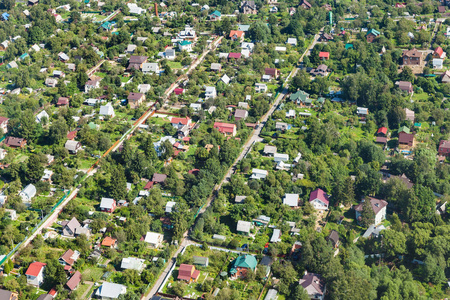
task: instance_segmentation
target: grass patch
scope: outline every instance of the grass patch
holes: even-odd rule
[[[180,69],[182,68],[182,64],[179,62],[170,61],[167,63],[171,69]]]
[[[92,267],[88,269],[87,269],[82,273],[83,279],[84,280],[96,282],[96,281],[100,280],[101,276],[104,274],[104,270],[100,268],[96,267]]]

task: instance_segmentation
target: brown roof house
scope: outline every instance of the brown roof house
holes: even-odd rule
[[[189,283],[197,280],[200,274],[200,271],[196,270],[195,267],[196,266],[185,264],[181,264],[178,271],[178,275],[177,279],[180,280],[186,281]]]
[[[399,146],[405,146],[412,147],[413,145],[414,137],[414,133],[410,133],[408,129],[408,131],[403,131],[403,130],[399,132],[398,137],[398,142]]]
[[[450,141],[448,140],[441,140],[439,144],[438,151],[439,154],[441,155],[448,156],[450,153]]]
[[[312,9],[312,5],[308,2],[306,0],[302,0],[300,5],[298,5],[304,9],[309,10],[311,7]]]
[[[336,230],[332,230],[330,234],[327,238],[327,240],[331,242],[333,246],[333,248],[338,248],[340,243],[339,239],[339,235],[337,231]]]
[[[146,98],[145,94],[139,93],[130,93],[128,96],[128,102],[130,106],[130,108],[134,109],[140,106],[146,99]]]
[[[71,250],[72,249],[68,249],[59,259],[59,263],[65,266],[67,266],[65,265],[71,266],[76,262],[80,255],[80,252]]]
[[[445,71],[445,72],[441,74],[441,82],[444,83],[450,83],[450,70],[449,70]]]
[[[308,295],[311,299],[323,300],[326,292],[326,286],[325,282],[319,274],[309,273],[308,274],[305,270],[305,274],[302,279],[299,280],[299,284],[305,289]]]
[[[273,78],[278,78],[279,73],[277,72],[279,71],[275,68],[265,68],[265,75],[269,75]]]
[[[244,1],[241,6],[241,12],[244,14],[254,14],[256,15],[258,11],[256,6],[255,1]]]
[[[413,87],[411,83],[406,81],[397,81],[396,84],[400,90],[405,91],[403,92],[412,93],[413,91]]]
[[[74,217],[69,221],[63,221],[61,224],[62,228],[62,235],[65,236],[69,237],[73,237],[75,236],[75,232],[77,228],[81,227],[81,225],[75,217]]]
[[[146,56],[131,56],[129,60],[129,64],[127,70],[131,70],[134,69],[139,70],[142,68],[143,64],[147,62],[148,57]]]
[[[168,176],[164,174],[154,173],[152,179],[153,182],[156,183],[160,184],[164,184],[167,177]]]
[[[235,114],[234,112],[235,120],[237,121],[243,119],[243,120],[248,117],[248,111],[246,110],[240,109],[236,109]]]
[[[12,148],[23,148],[26,144],[27,143],[25,139],[16,137],[9,136],[5,138],[4,145],[7,146],[8,146]]]
[[[418,49],[414,48],[410,50],[404,50],[402,55],[403,65],[420,65],[422,57],[422,53],[417,50]]]
[[[356,218],[358,222],[359,223],[363,209],[363,205],[364,201],[370,201],[371,205],[374,215],[374,224],[372,225],[377,225],[381,223],[382,221],[386,219],[386,208],[388,204],[388,202],[387,201],[374,198],[370,197],[366,197],[366,200],[364,200],[359,204],[355,206],[354,207],[355,212],[356,214]]]
[[[78,271],[76,271],[68,281],[66,284],[67,288],[71,291],[75,290],[78,286],[80,284],[81,280],[82,277],[80,272]]]

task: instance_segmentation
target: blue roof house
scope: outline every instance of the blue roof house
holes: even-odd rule
[[[10,15],[11,14],[9,14],[5,12],[5,14],[4,12],[1,16],[4,21],[7,21]]]

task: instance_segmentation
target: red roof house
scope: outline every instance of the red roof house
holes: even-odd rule
[[[320,210],[327,210],[329,205],[329,198],[327,194],[321,189],[320,188],[311,192],[309,202],[313,205],[315,209]]]
[[[57,102],[56,105],[56,106],[60,107],[58,106],[68,106],[69,104],[69,98],[65,97],[59,97]]]
[[[117,239],[115,239],[111,237],[107,236],[108,237],[105,237],[101,244],[101,246],[113,248],[117,245]]]
[[[319,52],[319,59],[322,60],[329,60],[330,54],[329,52]]]
[[[175,88],[174,91],[175,94],[178,95],[184,94],[185,90],[182,88]]]
[[[69,280],[66,284],[66,285],[70,291],[72,291],[76,289],[81,281],[81,273],[78,271],[76,271]]]
[[[379,136],[386,136],[387,134],[387,128],[385,127],[380,127],[377,132],[376,135]]]
[[[440,155],[444,155],[446,156],[450,154],[450,141],[448,140],[441,140],[439,144],[438,152]]]
[[[241,58],[241,53],[236,53],[230,52],[228,56],[228,58],[232,58],[237,59]]]
[[[433,54],[433,58],[441,58],[441,59],[445,58],[446,54],[440,46],[435,49]]]
[[[231,29],[229,36],[231,40],[236,41],[242,41],[244,37],[245,34],[244,31],[232,30]]]
[[[45,268],[46,264],[47,263],[36,262],[32,262],[29,266],[25,274],[27,277],[27,283],[35,286],[39,286],[43,283],[44,279],[44,275],[43,272]]]
[[[193,170],[189,170],[188,173],[191,174],[195,175],[196,177],[198,175],[200,170],[198,169],[191,169]]]
[[[235,136],[236,134],[236,125],[227,123],[215,122],[214,124],[214,128],[216,129],[221,133],[227,135]]]
[[[67,137],[68,140],[72,140],[76,137],[77,133],[77,130],[72,131],[68,132]]]
[[[195,281],[197,280],[200,273],[201,272],[197,270],[196,271],[195,266],[186,264],[181,264],[179,268],[178,276],[177,279],[179,280],[183,280],[188,282]]]
[[[188,117],[180,118],[176,117],[172,117],[171,122],[171,123],[175,128],[180,129],[184,127],[186,125],[190,125],[191,123],[191,119]]]

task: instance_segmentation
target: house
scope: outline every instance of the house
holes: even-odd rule
[[[227,123],[215,122],[213,128],[217,130],[221,133],[225,135],[229,135],[234,136],[236,135],[236,125],[234,124]]]
[[[82,277],[80,272],[78,271],[76,271],[68,281],[66,284],[66,287],[71,291],[75,290],[77,288],[81,281]]]
[[[0,51],[5,51],[8,47],[10,43],[10,41],[8,40],[6,40],[1,43],[0,44]]]
[[[99,207],[102,212],[113,213],[116,208],[116,204],[117,205],[115,200],[111,198],[107,198],[103,197],[101,200],[101,202]]]
[[[235,203],[239,204],[244,203],[244,202],[247,197],[248,196],[242,196],[236,195],[235,198]]]
[[[65,221],[61,223],[62,229],[62,235],[65,236],[70,237],[74,237],[76,229],[81,227],[81,225],[75,217],[73,217],[69,222]]]
[[[154,173],[152,177],[152,181],[155,183],[160,184],[164,184],[167,177],[167,175],[158,173]]]
[[[325,33],[323,33],[320,38],[320,41],[328,42],[329,41],[334,40],[334,38],[331,34]],[[347,48],[346,49],[347,51]]]
[[[312,101],[309,101],[309,94],[301,90],[298,90],[298,91],[290,95],[289,99],[295,103],[298,104],[303,104],[312,103]]]
[[[326,286],[325,282],[319,274],[309,273],[305,272],[305,275],[299,280],[299,284],[305,289],[310,299],[321,300],[323,300],[325,296],[326,290]]]
[[[112,283],[105,281],[104,281],[100,287],[96,290],[95,295],[96,297],[101,299],[103,300],[107,300],[118,299],[121,295],[125,295],[127,291],[127,287],[124,285]]]
[[[243,120],[245,120],[248,116],[248,111],[246,110],[240,109],[236,109],[234,115],[236,121],[238,121],[242,119]]]
[[[442,48],[440,46],[436,48],[433,53],[432,57],[435,58],[440,59],[444,59],[446,56],[446,52],[444,52]]]
[[[0,290],[0,299],[5,300],[18,300],[18,294],[14,292],[13,294],[13,292],[1,289]]]
[[[336,230],[332,230],[330,234],[328,235],[327,240],[331,242],[333,246],[333,248],[338,248],[340,243],[339,239],[339,235],[337,231]]]
[[[264,73],[265,75],[269,75],[274,78],[278,78],[279,74],[278,70],[275,68],[265,68]]]
[[[178,275],[177,279],[185,281],[189,283],[197,281],[198,278],[200,274],[200,271],[196,270],[195,267],[196,266],[185,264],[181,264],[178,271]]]
[[[272,156],[277,153],[277,148],[276,146],[266,145],[265,146],[263,150],[263,153],[268,156]]]
[[[280,229],[276,229],[276,227],[273,231],[273,233],[270,239],[270,243],[276,243],[281,241],[281,236],[282,234]]]
[[[403,81],[397,81],[396,84],[400,90],[401,90],[408,93],[408,94],[413,92],[413,87],[411,82]]]
[[[4,142],[4,145],[13,148],[22,148],[26,145],[26,141],[24,138],[20,138],[9,136],[7,136]]]
[[[329,198],[327,194],[321,189],[320,188],[311,192],[309,201],[313,206],[316,210],[328,210],[329,202]]]
[[[255,2],[256,1],[243,1],[240,9],[242,14],[252,14],[256,15],[258,12]]]
[[[145,259],[141,259],[132,257],[126,257],[128,258],[123,258],[121,264],[121,269],[125,270],[129,269],[138,271],[140,273],[144,270],[146,266],[145,263]]]
[[[150,91],[151,87],[151,85],[149,84],[140,84],[139,83],[138,88],[139,93],[143,93],[144,94]]]
[[[229,38],[233,41],[238,41],[243,42],[245,33],[243,32],[245,31],[231,30],[229,36]]]
[[[114,108],[113,108],[111,103],[109,102],[105,105],[100,107],[99,115],[106,116],[108,116],[112,118],[115,116]]]
[[[19,195],[24,203],[31,203],[32,198],[36,195],[36,188],[33,184],[29,183],[19,194]]]
[[[172,48],[167,48],[165,52],[164,53],[164,57],[168,60],[174,60],[176,58],[176,54],[174,49]]]
[[[287,119],[288,118],[295,118],[296,114],[296,111],[293,109],[291,109],[287,111],[285,115]]]
[[[29,266],[25,274],[27,278],[27,283],[31,285],[33,285],[37,287],[41,286],[44,281],[44,271],[46,264],[47,263],[36,262],[32,262]]]
[[[250,178],[253,179],[265,179],[268,174],[268,172],[269,171],[260,169],[254,168],[252,170],[252,174]]]
[[[374,29],[370,29],[367,33],[366,35],[366,39],[368,43],[372,43],[376,38],[380,36],[380,32]]]
[[[290,127],[287,123],[281,122],[276,122],[276,127],[275,125],[276,130],[279,130],[284,131],[288,129],[290,129]]]
[[[173,201],[168,201],[166,204],[165,209],[165,213],[168,213],[169,214],[173,212],[174,210],[175,212],[176,205],[177,203]]]
[[[433,58],[432,60],[432,64],[434,69],[442,69],[443,67],[444,60],[442,59],[437,58]]]
[[[421,64],[422,54],[415,48],[414,48],[410,50],[404,50],[402,54],[402,59],[403,65],[419,65]]]
[[[231,80],[229,76],[226,74],[225,74],[221,77],[220,81],[221,81],[227,85],[229,84]]]
[[[450,83],[450,70],[449,70],[445,71],[445,72],[441,74],[441,82],[444,83]]]
[[[47,87],[51,87],[52,88],[56,87],[57,83],[58,83],[58,79],[54,78],[49,78],[51,77],[47,78],[46,79],[44,83]]]
[[[187,125],[191,125],[191,119],[188,117],[180,118],[176,117],[172,117],[170,123],[171,121],[172,126],[177,129],[180,129]]]
[[[300,5],[299,3],[299,7],[304,8],[302,9],[308,10],[313,7],[312,6],[309,2],[308,2],[305,0],[301,0]]]
[[[71,140],[67,140],[64,147],[68,150],[70,154],[77,154],[77,153],[82,147],[81,143],[77,141]]]
[[[415,112],[411,110],[410,110],[407,108],[405,108],[405,120],[410,120],[408,121],[414,122],[415,118]]]
[[[193,48],[192,50],[192,42],[188,41],[180,41],[182,42],[178,43],[179,50],[182,51],[192,52]]]
[[[294,47],[295,46],[297,46],[297,38],[288,38],[286,42],[286,44],[290,45]]]
[[[174,91],[175,95],[180,95],[185,93],[185,90],[182,88],[175,88]]]
[[[7,21],[8,21],[8,19],[9,17],[11,15],[5,12],[1,15],[2,20]]]
[[[35,119],[36,123],[47,123],[49,121],[49,117],[48,113],[44,110],[42,110],[42,111],[38,113],[35,117]],[[45,119],[45,122],[44,121]]]
[[[268,89],[266,84],[260,83],[255,83],[255,92],[258,93],[263,93],[267,92]]]
[[[238,59],[241,58],[242,54],[240,53],[235,52],[231,52],[228,54],[228,58]]]
[[[57,102],[56,105],[57,107],[64,106],[68,106],[69,104],[69,98],[65,97],[59,97]]]
[[[414,138],[414,134],[412,133],[401,131],[403,132],[399,132],[398,137],[398,144],[404,146],[412,147],[413,146]]]
[[[277,293],[278,294],[277,290],[273,289],[269,289],[264,299],[265,300],[274,300],[278,299]]]
[[[210,71],[220,72],[222,68],[220,63],[212,63],[210,69],[212,70]]]
[[[89,80],[85,83],[84,89],[85,93],[89,93],[89,91],[93,89],[100,88],[100,78],[95,79]]]
[[[438,151],[439,155],[448,156],[450,152],[450,141],[448,140],[441,140],[439,144]]]
[[[101,244],[102,247],[112,248],[116,248],[117,246],[117,239],[108,236],[104,238]]]
[[[208,257],[194,256],[193,257],[193,264],[201,266],[206,267],[209,265],[209,259]]]
[[[358,117],[362,118],[366,118],[366,116],[367,116],[369,112],[368,113],[368,108],[361,107],[357,107],[357,109],[356,114],[357,112]]]
[[[131,92],[128,96],[128,98],[127,99],[131,109],[134,109],[140,106],[146,99],[146,98],[145,94]]]
[[[76,250],[74,252],[72,249],[68,249],[58,260],[61,265],[66,266],[71,266],[76,262],[80,255],[80,252]]]
[[[9,118],[5,117],[0,117],[0,128],[2,133],[4,134],[8,132],[8,128]]]
[[[190,41],[193,42],[197,40],[197,36],[195,30],[191,27],[188,25],[186,25],[184,30],[180,31],[179,35],[178,33],[178,38],[184,40]]]
[[[319,52],[319,59],[322,60],[329,60],[330,57],[330,53],[328,52]]]
[[[216,88],[211,86],[206,86],[205,89],[205,99],[209,99],[210,98],[214,99],[217,95]]]
[[[145,12],[146,10],[140,7],[135,3],[127,3],[128,9],[129,7],[129,12],[132,14],[137,14],[139,15]]]
[[[142,66],[142,70],[141,70],[143,74],[160,74],[160,70],[159,65],[158,63],[143,63]]]
[[[377,131],[376,135],[380,137],[386,137],[387,135],[387,130],[389,130],[385,127],[380,127]]]
[[[69,61],[69,59],[70,59],[68,55],[62,52],[61,51],[58,55],[58,59],[59,57],[60,61],[65,62]]]
[[[251,227],[251,222],[250,222],[239,220],[237,223],[236,231],[240,234],[249,235]]]
[[[274,155],[274,161],[277,163],[281,161],[285,162],[289,160],[289,156],[288,154],[276,153]]]
[[[311,69],[310,74],[314,76],[323,76],[323,77],[328,75],[328,66],[324,65],[326,64],[321,64],[315,69]]]
[[[10,61],[12,62],[9,62],[6,66],[7,69],[18,68],[18,64],[14,61]]]
[[[209,17],[210,21],[220,21],[221,19],[221,13],[217,10],[214,11],[214,12],[209,15]]]
[[[129,63],[127,70],[131,70],[134,69],[138,70],[142,69],[143,64],[147,62],[148,57],[146,56],[136,56],[132,55],[134,56],[130,56]]]
[[[371,207],[374,214],[374,224],[372,225],[377,225],[381,223],[382,221],[386,219],[386,208],[388,204],[388,202],[387,201],[374,198],[370,197],[366,197],[366,200],[364,200],[359,204],[355,206],[354,207],[355,212],[356,214],[356,218],[359,224],[359,222],[363,209],[364,201],[370,201]]]
[[[151,232],[147,232],[144,241],[147,243],[151,246],[155,248],[159,248],[162,244],[163,240],[163,235],[159,233]]]
[[[254,272],[256,269],[257,265],[257,261],[255,257],[251,255],[247,254],[238,256],[233,262],[232,261],[230,272],[232,278],[245,278],[248,272]]]
[[[283,204],[287,205],[291,207],[297,207],[299,206],[299,202],[300,198],[299,199],[299,194],[292,194],[286,193],[283,199]]]

